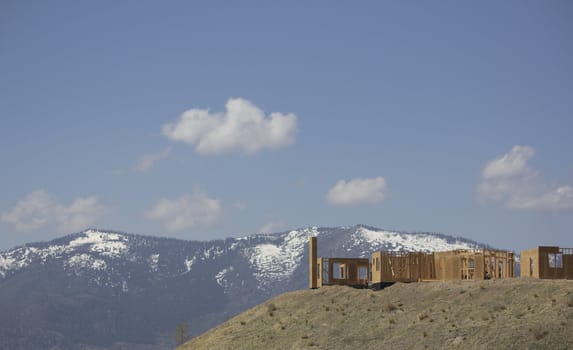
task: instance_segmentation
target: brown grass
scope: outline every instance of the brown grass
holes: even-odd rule
[[[398,308],[397,306],[391,303],[385,303],[383,309],[386,312],[391,312],[397,310]]]
[[[573,281],[542,281],[527,279],[439,282],[397,284],[381,291],[359,290],[346,287],[328,287],[316,290],[303,290],[284,294],[245,312],[192,340],[180,349],[253,349],[375,349],[386,348],[407,349],[484,349],[525,348],[558,349],[573,348]]]

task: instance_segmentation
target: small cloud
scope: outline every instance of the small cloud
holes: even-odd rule
[[[162,221],[168,231],[173,232],[179,231],[196,227],[206,227],[212,225],[217,219],[220,213],[221,205],[219,200],[211,198],[205,193],[197,191],[191,194],[186,194],[177,199],[160,199],[154,207],[145,214],[147,218],[153,220]]]
[[[268,116],[260,109],[249,101],[241,98],[230,98],[226,104],[226,111],[222,113],[213,113],[205,109],[191,109],[184,112],[176,122],[164,125],[162,129],[163,135],[174,141],[181,141],[195,146],[195,151],[202,155],[213,155],[237,152],[252,154],[262,150],[273,150],[285,147],[294,143],[297,130],[297,116],[291,113],[285,114],[274,112]]]
[[[157,153],[143,155],[139,158],[135,167],[135,170],[139,172],[146,172],[150,170],[155,164],[158,161],[169,157],[172,148],[169,147]]]
[[[262,226],[259,230],[259,233],[274,233],[279,231],[285,228],[286,224],[282,221],[271,221]]]
[[[510,207],[520,209],[535,209],[560,210],[573,209],[573,186],[563,186],[543,192],[536,196],[526,196],[522,198],[512,198],[509,204]]]
[[[66,228],[73,231],[84,229],[92,225],[101,214],[108,210],[105,206],[98,204],[98,198],[95,196],[76,198],[69,207],[60,206],[60,210],[56,212],[56,220],[58,221],[60,228]]]
[[[499,202],[507,207],[517,209],[550,210],[564,210],[573,209],[573,187],[568,185],[550,187],[541,181],[539,173],[528,166],[527,162],[535,153],[532,147],[526,146],[514,146],[509,152],[487,163],[482,170],[482,181],[478,184],[477,191],[478,197],[485,201]]]
[[[524,173],[527,169],[527,162],[535,153],[532,147],[526,146],[521,146],[517,145],[512,148],[510,152],[488,162],[484,167],[482,171],[482,176],[484,179],[508,177],[516,176]]]
[[[246,209],[247,208],[246,204],[242,201],[238,200],[235,200],[232,204],[233,207],[241,211]]]
[[[38,229],[46,225],[52,218],[52,213],[57,206],[57,205],[47,193],[41,189],[27,194],[23,199],[19,200],[13,209],[9,212],[3,212],[0,217],[0,220],[5,223],[13,225],[17,231],[29,231]]]
[[[339,205],[373,204],[380,202],[385,198],[386,182],[383,177],[377,177],[375,178],[358,178],[352,179],[348,182],[343,180],[338,181],[334,187],[330,189],[327,195],[327,200],[330,204]]]
[[[57,224],[60,230],[71,231],[76,231],[84,229],[94,224],[97,219],[107,211],[107,207],[99,204],[97,196],[81,197],[76,198],[69,207],[64,205],[53,198],[43,190],[39,190],[27,194],[23,199],[19,200],[13,209],[8,212],[4,212],[0,214],[0,221],[13,225],[16,230],[21,231],[31,231],[36,230],[53,223]]]

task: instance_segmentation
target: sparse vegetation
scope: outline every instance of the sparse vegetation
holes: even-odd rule
[[[398,308],[397,306],[391,303],[385,303],[384,306],[383,310],[386,312],[391,312],[397,310]]]
[[[267,308],[268,312],[272,312],[277,310],[277,308],[275,304],[273,303],[269,303],[267,306]]]
[[[276,305],[273,303],[269,303],[267,306],[267,311],[269,316],[272,317],[274,316],[274,311],[278,310],[277,309]]]
[[[354,349],[405,348],[451,349],[456,348],[530,348],[533,343],[539,348],[573,348],[573,334],[570,330],[573,319],[573,286],[572,281],[537,281],[514,279],[500,281],[397,284],[381,291],[359,290],[346,287],[329,287],[319,290],[305,290],[284,294],[263,305],[256,307],[196,338],[180,349],[239,349],[259,350],[273,348]],[[487,292],[475,292],[469,301],[469,291],[479,291],[482,283]],[[273,319],[269,319],[269,312],[274,313]],[[562,306],[558,311],[553,304]]]
[[[540,340],[544,338],[544,337],[548,335],[548,331],[543,329],[537,329],[532,331],[533,335],[536,340]]]

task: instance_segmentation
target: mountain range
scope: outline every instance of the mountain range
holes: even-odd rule
[[[172,348],[174,327],[181,322],[189,323],[191,335],[198,334],[253,306],[281,293],[308,287],[308,237],[318,236],[318,256],[355,257],[369,257],[371,252],[378,250],[409,251],[439,251],[462,248],[477,248],[486,246],[470,240],[432,233],[411,233],[390,231],[359,225],[350,227],[322,228],[312,227],[270,234],[254,234],[243,237],[209,241],[190,241],[93,229],[69,235],[47,242],[30,243],[0,253],[0,349],[140,349],[159,350]]]

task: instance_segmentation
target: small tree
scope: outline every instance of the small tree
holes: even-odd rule
[[[178,323],[175,329],[174,335],[174,339],[177,346],[178,346],[186,342],[189,338],[189,324],[186,322],[181,322],[179,323]]]

